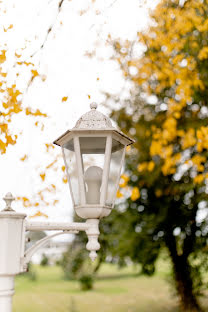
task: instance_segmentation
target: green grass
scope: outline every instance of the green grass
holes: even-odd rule
[[[119,270],[115,266],[107,264],[103,265],[99,273],[98,278],[95,283],[94,290],[85,292],[79,290],[79,284],[75,281],[69,281],[63,280],[63,274],[60,267],[42,267],[36,266],[35,269],[37,273],[37,281],[31,281],[26,275],[16,277],[16,293],[14,297],[14,312],[107,312],[177,312],[177,299],[170,290],[170,286],[167,280],[169,269],[169,263],[160,260],[157,273],[152,277],[144,277],[137,274],[139,268],[130,267]],[[208,307],[208,300],[203,299],[203,305]]]

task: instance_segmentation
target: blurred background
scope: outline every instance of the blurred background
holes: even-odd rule
[[[30,264],[29,273],[16,277],[16,294],[14,300],[14,311],[50,311],[65,312],[100,311],[105,312],[164,311],[208,311],[207,288],[208,222],[207,218],[208,178],[208,103],[208,0],[202,0],[105,0],[45,0],[27,1],[1,0],[0,5],[0,99],[1,106],[0,121],[0,149],[1,155],[0,168],[1,198],[10,190],[17,199],[13,206],[18,211],[27,213],[29,219],[45,221],[80,221],[73,211],[64,164],[59,148],[51,144],[60,134],[73,127],[79,117],[88,111],[91,102],[98,102],[100,111],[110,116],[122,131],[135,139],[134,147],[128,149],[124,172],[121,177],[116,206],[111,215],[103,220],[100,225],[101,234],[100,238],[101,248],[96,263],[91,263],[85,250],[86,239],[85,235],[59,237],[34,255]],[[28,247],[48,233],[28,233],[30,240]]]

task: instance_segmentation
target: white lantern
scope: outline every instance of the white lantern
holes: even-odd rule
[[[74,207],[77,214],[81,217],[87,219],[98,219],[109,215],[114,205],[120,177],[121,171],[124,161],[126,147],[134,142],[133,140],[120,131],[113,127],[110,119],[101,113],[97,111],[97,103],[91,103],[91,110],[82,116],[77,122],[74,128],[66,132],[53,143],[62,147],[63,155],[71,194]]]

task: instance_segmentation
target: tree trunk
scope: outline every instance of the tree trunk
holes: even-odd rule
[[[202,311],[199,305],[196,297],[194,293],[193,292],[193,282],[191,276],[191,270],[189,262],[188,264],[188,259],[182,255],[181,256],[177,256],[177,258],[173,263],[174,272],[176,284],[177,291],[179,296],[182,310],[188,312],[195,312]]]
[[[185,312],[201,312],[202,310],[195,295],[193,291],[193,283],[191,275],[191,267],[188,261],[188,255],[184,254],[185,255],[178,255],[176,246],[176,242],[175,237],[171,235],[167,241],[166,239],[166,244],[169,250],[173,266],[174,280],[175,278],[176,288],[179,297],[181,310]]]
[[[102,257],[99,257],[97,264],[94,269],[93,272],[94,274],[97,273],[97,272],[99,269],[103,261]]]

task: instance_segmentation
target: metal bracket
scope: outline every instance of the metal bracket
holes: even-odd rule
[[[23,272],[27,271],[27,267],[30,260],[33,255],[37,250],[45,245],[51,239],[57,236],[64,234],[76,234],[80,231],[73,230],[67,231],[63,230],[65,231],[58,232],[54,234],[50,235],[47,236],[37,242],[31,247],[26,250],[24,256],[21,260],[21,272]]]
[[[89,219],[84,223],[72,223],[70,224],[65,222],[61,223],[47,222],[30,222],[26,221],[24,227],[24,235],[26,231],[43,231],[41,230],[50,231],[59,231],[54,234],[47,236],[35,243],[34,245],[24,252],[24,246],[23,249],[23,254],[22,254],[20,271],[23,272],[27,271],[27,267],[30,260],[34,253],[40,248],[45,245],[48,241],[54,237],[64,234],[76,234],[80,231],[85,231],[88,237],[88,242],[86,247],[90,252],[90,258],[94,261],[97,255],[96,252],[100,248],[100,244],[98,243],[99,229],[98,224],[99,226],[99,220],[95,219]]]

